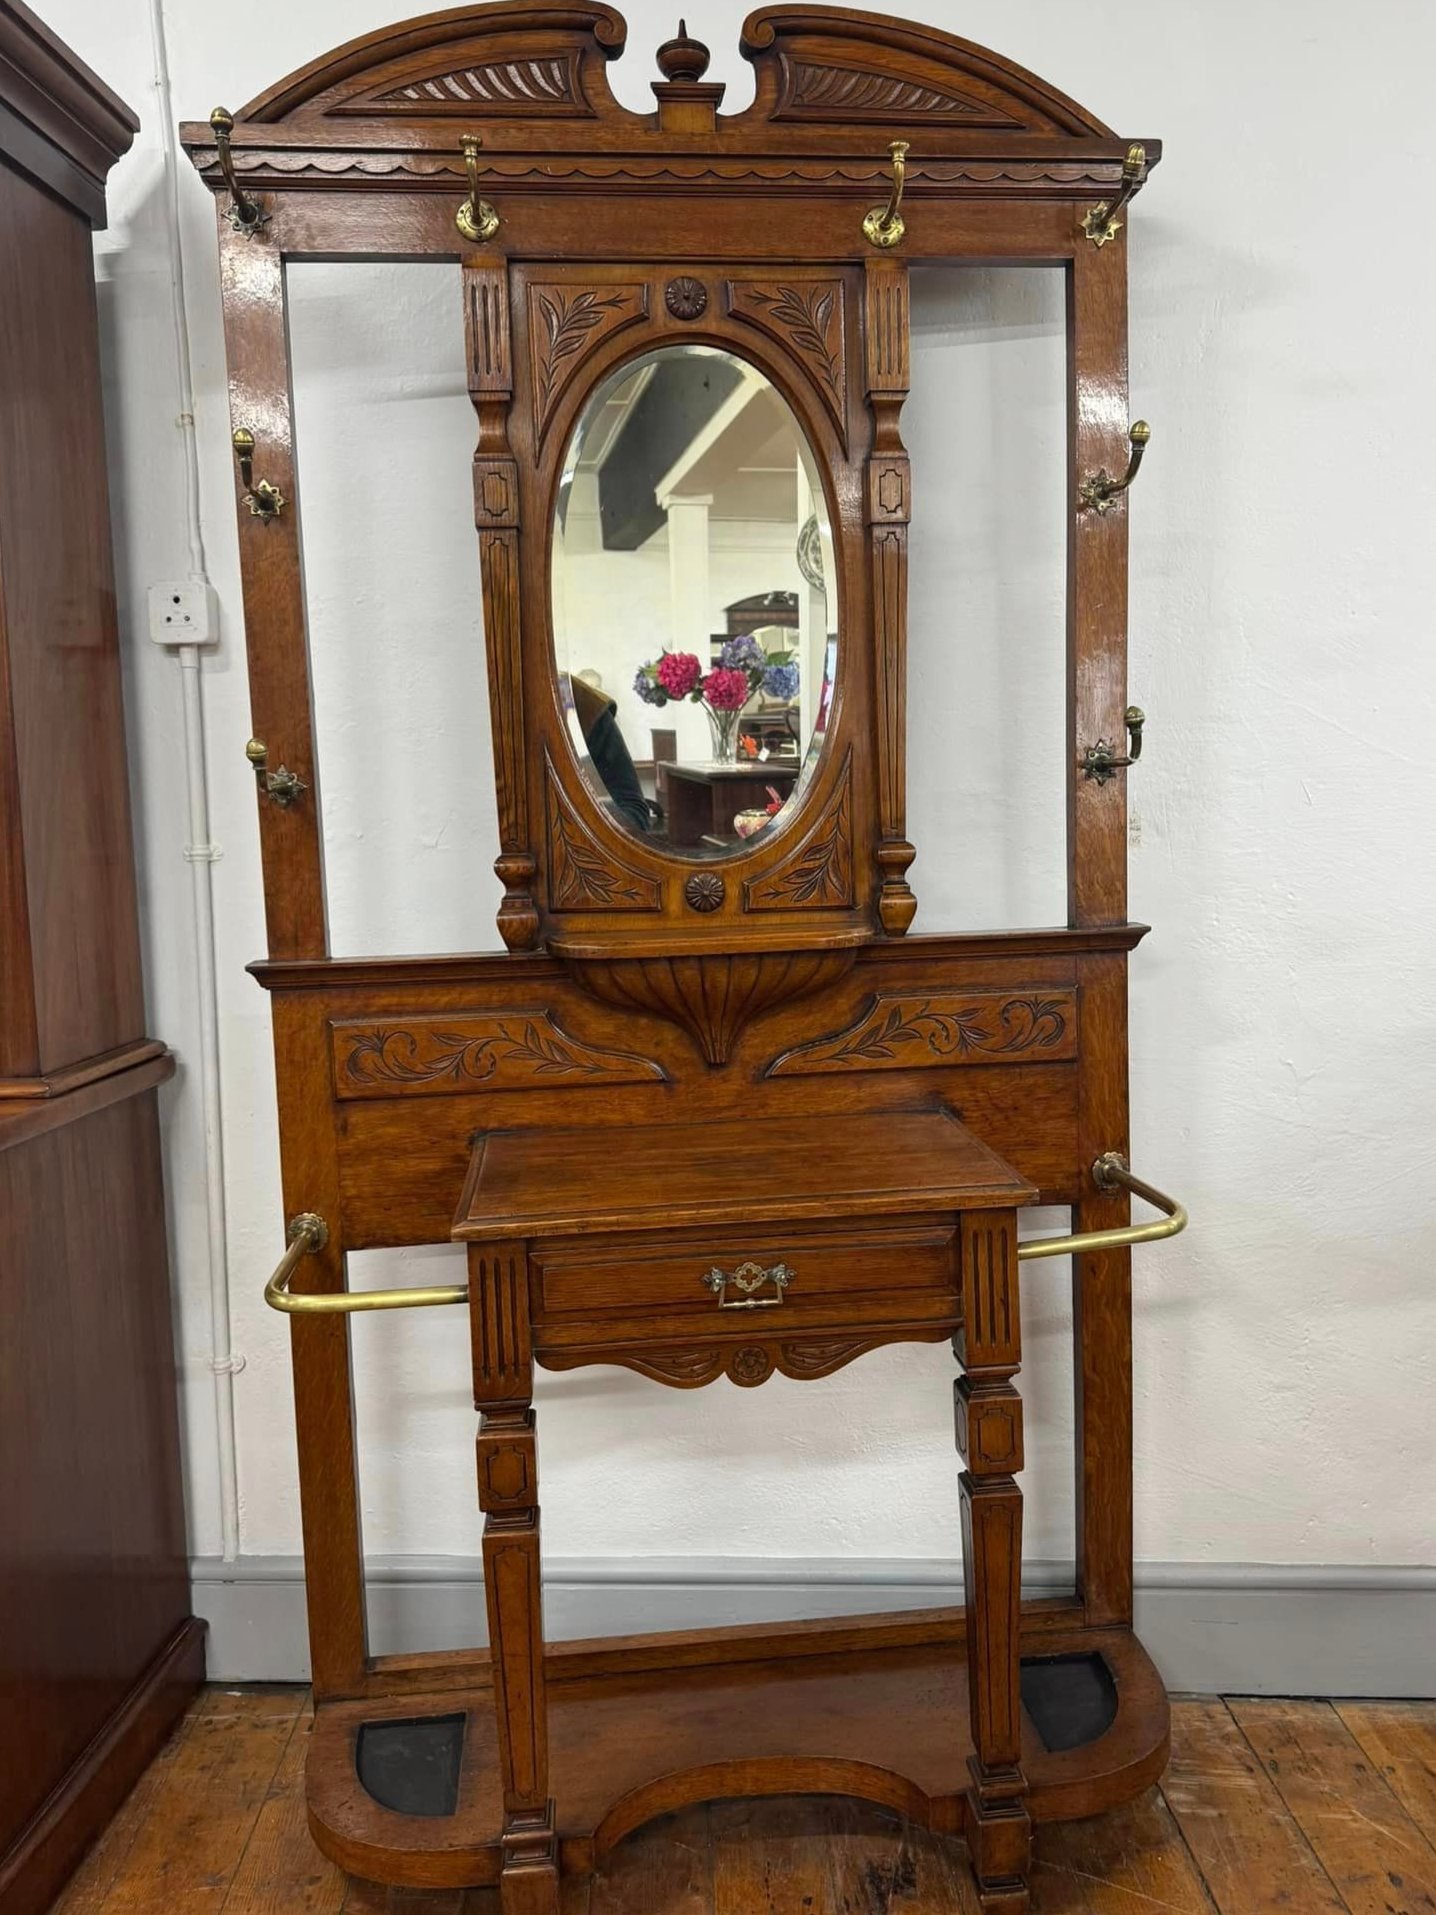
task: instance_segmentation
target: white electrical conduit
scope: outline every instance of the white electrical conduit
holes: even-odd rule
[[[244,1363],[232,1353],[228,1271],[212,867],[217,851],[210,841],[200,649],[192,644],[178,647],[184,718],[184,748],[189,840],[183,854],[190,864],[200,1028],[199,1079],[202,1099],[211,1338],[223,1560],[232,1563],[240,1551],[234,1376]],[[200,506],[192,372],[186,313],[179,197],[180,166],[169,74],[163,0],[150,0],[155,92],[166,179],[165,208],[170,271],[178,401],[177,423],[181,434],[191,579],[207,580]]]

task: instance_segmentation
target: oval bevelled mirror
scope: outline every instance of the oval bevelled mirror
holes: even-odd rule
[[[570,741],[594,798],[617,824],[656,848],[687,858],[722,857],[779,828],[793,812],[823,748],[838,661],[834,557],[825,491],[806,434],[788,401],[753,364],[721,349],[686,344],[658,348],[614,371],[590,396],[567,449],[556,505],[551,583],[555,668]]]

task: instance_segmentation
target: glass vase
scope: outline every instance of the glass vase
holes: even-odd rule
[[[707,716],[712,737],[712,763],[722,766],[731,766],[737,764],[737,743],[740,712],[736,710],[717,710],[705,703],[704,708]]]

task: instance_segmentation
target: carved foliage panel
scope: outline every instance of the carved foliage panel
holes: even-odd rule
[[[847,434],[845,389],[847,345],[846,306],[842,279],[794,276],[768,279],[730,279],[725,287],[728,310],[735,319],[756,327],[799,361],[823,399],[846,446]]]
[[[424,1096],[547,1087],[664,1081],[667,1075],[657,1063],[631,1053],[587,1044],[566,1032],[549,1009],[514,1008],[338,1021],[330,1025],[336,1097],[341,1101],[408,1096]]]
[[[1067,1062],[1078,1055],[1077,996],[1072,989],[1056,988],[1032,992],[986,991],[930,991],[875,994],[853,1024],[781,1054],[767,1068],[768,1077],[949,1067],[958,1064],[1008,1064],[1024,1062]]]
[[[661,886],[655,879],[621,859],[613,849],[597,837],[567,795],[551,760],[546,758],[546,791],[549,900],[554,909],[567,912],[606,911],[658,912],[662,902]]]
[[[854,902],[854,878],[851,755],[849,751],[828,802],[791,851],[761,877],[744,882],[744,902],[748,911],[783,910],[807,907],[849,908]]]
[[[527,310],[535,436],[541,442],[560,397],[593,350],[608,337],[648,319],[651,293],[647,283],[582,285],[569,280],[530,280],[527,286]]]

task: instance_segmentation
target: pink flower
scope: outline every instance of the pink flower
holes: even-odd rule
[[[658,661],[656,672],[658,683],[671,699],[680,700],[690,695],[697,687],[701,674],[701,663],[694,654],[665,652]]]
[[[742,670],[719,668],[711,671],[703,681],[703,695],[709,705],[716,711],[740,711],[751,696],[748,675]]]

